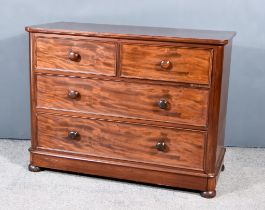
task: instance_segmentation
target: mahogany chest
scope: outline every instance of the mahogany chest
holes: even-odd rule
[[[27,27],[30,39],[31,124],[32,130],[32,139],[29,170],[37,172],[45,168],[68,171],[121,179],[200,191],[202,196],[209,198],[214,197],[218,176],[222,168],[225,151],[224,142],[225,121],[232,40],[235,33],[231,32],[145,27],[60,22]]]

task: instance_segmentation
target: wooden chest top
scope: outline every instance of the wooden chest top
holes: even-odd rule
[[[102,24],[84,23],[62,22],[58,22],[52,23],[45,24],[26,27],[27,32],[49,33],[56,34],[80,35],[96,37],[114,38],[135,39],[147,40],[168,41],[180,42],[204,44],[214,44],[218,45],[222,44],[226,44],[235,36],[235,32],[227,31],[198,30],[190,29],[181,29],[171,28],[157,27],[135,26],[118,25]]]

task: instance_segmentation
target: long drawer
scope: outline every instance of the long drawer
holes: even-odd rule
[[[150,120],[160,122],[166,122],[184,124],[199,126],[204,126],[207,124],[208,90],[202,89],[198,89],[150,84],[124,82],[120,81],[109,81],[93,79],[85,79],[56,76],[44,76],[39,75],[37,78],[37,108],[49,108],[61,110],[65,110],[120,117]]]
[[[206,132],[175,129],[160,128],[148,126],[134,125],[96,120],[83,119],[74,117],[65,117],[39,114],[37,119],[38,131],[38,148],[95,156],[148,163],[176,167],[182,167],[203,170],[204,149],[204,143],[206,136]]]

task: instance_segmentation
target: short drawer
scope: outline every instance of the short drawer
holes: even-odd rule
[[[41,36],[36,38],[36,55],[35,68],[40,69],[57,70],[84,73],[98,74],[114,76],[115,75],[116,57],[116,45],[111,42],[103,42],[103,41],[81,38],[82,39],[75,38],[71,38],[62,36],[58,36],[50,37]]]
[[[74,153],[101,157],[133,161],[176,167],[183,167],[201,170],[203,169],[204,149],[204,144],[206,133],[198,131],[190,131],[174,129],[160,128],[148,126],[134,125],[96,120],[83,119],[74,117],[65,117],[46,115],[38,115],[38,147],[46,149],[57,150]]]
[[[65,110],[120,117],[142,119],[161,122],[165,122],[185,124],[199,126],[205,126],[207,121],[208,97],[208,90],[169,86],[156,85],[118,81],[108,81],[96,79],[86,79],[57,76],[45,76],[37,75],[37,108],[49,108],[61,110]]]
[[[166,46],[135,44],[123,44],[121,47],[121,77],[147,79],[165,81],[189,83],[202,84],[206,85],[210,83],[210,78],[212,66],[213,49],[203,48],[171,46]]]

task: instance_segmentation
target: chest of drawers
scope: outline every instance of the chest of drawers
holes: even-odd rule
[[[29,170],[37,172],[45,168],[82,173],[100,176],[195,190],[200,191],[202,196],[209,198],[214,197],[217,180],[223,165],[225,151],[224,144],[224,136],[228,83],[233,32],[224,32],[145,27],[71,23],[59,22],[42,25],[26,27],[30,35],[31,115],[32,139]]]

